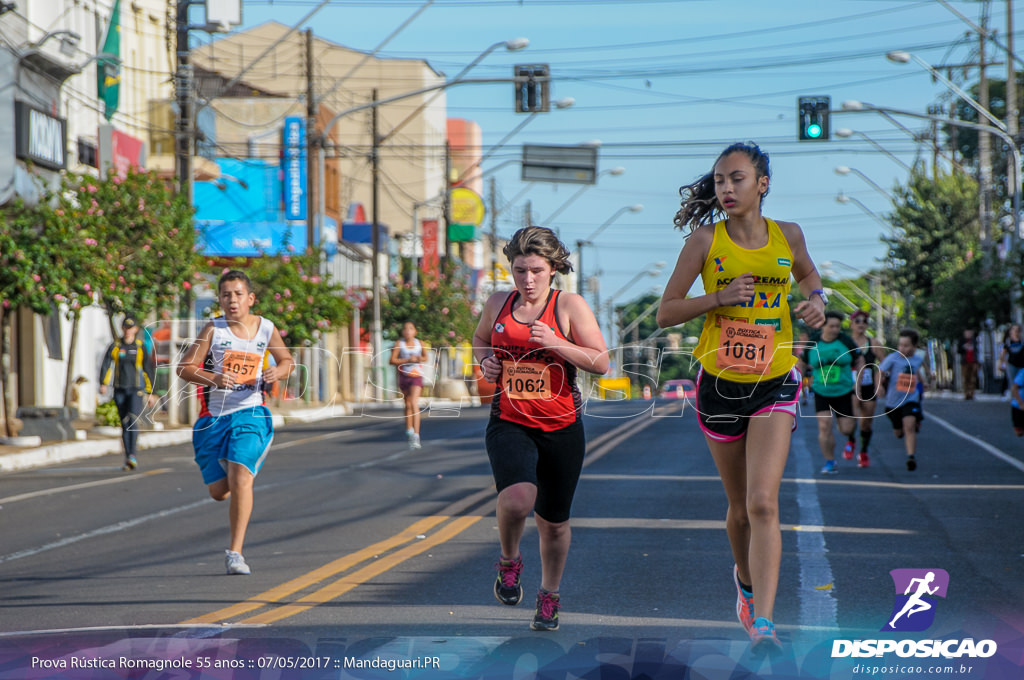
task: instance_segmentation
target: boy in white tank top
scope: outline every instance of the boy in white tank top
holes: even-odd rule
[[[195,458],[211,496],[218,501],[230,499],[230,544],[224,555],[227,574],[250,574],[251,570],[242,555],[242,548],[253,505],[253,482],[264,462],[274,437],[271,414],[264,404],[263,386],[286,379],[293,367],[293,360],[274,324],[266,319],[249,312],[256,299],[249,278],[242,271],[232,270],[222,275],[218,284],[218,301],[225,316],[206,325],[178,368],[178,376],[200,386],[201,414],[194,426],[193,439]],[[268,353],[276,360],[276,366],[264,367],[264,357]]]

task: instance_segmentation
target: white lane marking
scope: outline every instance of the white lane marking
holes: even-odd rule
[[[963,431],[936,415],[929,410],[926,415],[928,419],[932,419],[940,425],[958,436],[976,445],[997,458],[1024,472],[1024,462],[1019,460],[982,440]]]
[[[252,628],[265,628],[265,624],[219,624],[210,626],[189,624],[148,624],[95,626],[83,627],[0,632],[0,638],[5,638],[51,634],[60,634],[89,632],[149,630],[179,630],[183,631],[171,637],[206,637],[210,634],[223,634],[226,630]]]
[[[832,589],[821,589],[833,585],[833,576],[827,556],[828,551],[823,531],[796,531],[800,582],[798,593],[800,604],[800,628],[816,628],[833,629],[838,628],[837,615],[837,605]],[[798,484],[796,497],[799,509],[800,526],[806,528],[823,526],[824,522],[816,484]],[[803,437],[798,435],[792,438],[792,449],[796,456],[796,468],[798,477],[814,477],[814,458]]]
[[[199,501],[128,520],[32,548],[1,556],[0,563],[11,561],[31,556],[54,549],[61,548],[90,538],[122,531],[155,519],[159,519],[215,502],[210,497]],[[403,450],[384,457],[350,465],[336,471],[336,474],[352,470],[369,468],[407,456],[409,451]],[[285,443],[273,449],[295,445],[301,442],[317,441],[341,435],[349,430],[325,434]],[[602,447],[612,436],[629,426],[624,424],[598,437],[595,441],[600,441]],[[259,486],[255,489],[258,491],[296,482],[302,480],[289,480]],[[634,429],[623,435],[627,436],[640,427],[633,425]],[[597,457],[608,451],[603,449]],[[610,445],[617,445],[618,440]]]
[[[6,562],[34,555],[50,550],[63,547],[91,538],[107,534],[115,533],[155,519],[158,519],[207,504],[215,502],[211,497],[203,500],[124,521],[81,534],[69,537],[34,548],[24,550],[0,557],[0,563]]]
[[[341,430],[339,431],[313,436],[273,445],[270,450],[275,451],[288,448],[302,444],[345,436],[351,434],[354,430]]]
[[[152,520],[161,519],[185,511],[217,502],[210,498],[206,498],[199,501],[124,521],[32,548],[1,556],[0,563],[11,561],[39,554],[51,550],[64,547],[88,539],[125,530]],[[392,461],[407,455],[408,451],[404,450],[384,457],[346,466],[335,471],[336,475],[352,470],[369,468]],[[255,491],[262,491],[302,481],[310,478],[302,478],[295,480],[285,480],[257,486]],[[290,445],[305,442],[320,440],[336,435],[331,433],[286,443]]]
[[[114,478],[93,481],[46,489],[0,498],[0,504],[8,503],[77,490],[87,488],[111,484],[127,482],[140,479],[147,476],[170,472],[171,468],[161,468],[145,472],[141,475],[131,474]]]

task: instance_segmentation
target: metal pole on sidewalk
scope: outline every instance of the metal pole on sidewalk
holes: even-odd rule
[[[371,155],[372,177],[372,231],[371,240],[373,257],[371,265],[373,294],[372,299],[373,310],[371,343],[372,347],[371,364],[374,388],[374,398],[379,401],[382,397],[382,382],[383,372],[380,363],[382,348],[381,305],[380,254],[379,193],[379,144],[380,140],[378,115],[379,107],[375,106],[372,109],[372,144]],[[378,98],[377,88],[372,90],[372,101],[376,102]]]

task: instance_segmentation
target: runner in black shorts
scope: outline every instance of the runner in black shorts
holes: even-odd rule
[[[801,377],[792,350],[794,332],[788,297],[793,277],[805,299],[792,311],[812,329],[824,323],[825,294],[798,224],[775,221],[762,216],[761,205],[770,185],[769,158],[754,144],[734,144],[723,151],[710,172],[680,190],[682,205],[674,220],[676,227],[690,230],[656,314],[659,327],[665,328],[707,315],[695,353],[702,366],[698,383],[697,411],[728,500],[726,527],[734,559],[733,578],[737,592],[736,613],[756,652],[779,649],[773,616],[782,553],[778,503],[779,489],[790,446]],[[688,295],[698,276],[702,279],[704,295]]]
[[[834,420],[840,432],[848,438],[847,449],[852,459],[852,446],[850,442],[855,426],[853,400],[854,381],[852,376],[861,366],[863,361],[852,340],[841,332],[844,316],[839,312],[829,310],[825,315],[826,319],[819,339],[802,354],[801,362],[812,370],[815,412],[818,423],[818,442],[825,461],[821,474],[835,474],[839,471],[834,455],[835,439],[833,425]]]
[[[855,378],[856,386],[854,409],[860,436],[860,450],[858,454],[858,466],[867,468],[870,463],[868,450],[873,432],[873,424],[880,381],[878,366],[886,355],[882,347],[883,343],[881,338],[872,337],[867,334],[869,316],[866,311],[859,310],[852,313],[850,318],[852,339],[864,358],[864,365]]]
[[[505,249],[517,290],[493,294],[487,302],[474,335],[474,352],[486,381],[499,382],[486,434],[486,445],[498,493],[496,513],[501,547],[493,593],[502,604],[515,605],[522,599],[520,543],[529,513],[533,512],[539,535],[542,577],[531,629],[543,631],[555,630],[559,627],[560,584],[570,544],[570,509],[585,455],[585,439],[581,416],[582,402],[576,379],[578,369],[604,375],[610,364],[600,327],[582,296],[551,289],[553,274],[571,272],[568,251],[549,228],[529,227],[517,231]]]

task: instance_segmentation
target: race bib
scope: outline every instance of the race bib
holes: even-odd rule
[[[716,368],[747,374],[761,374],[767,371],[771,361],[774,344],[775,327],[768,325],[756,325],[733,319],[720,318],[721,329],[716,356]]]
[[[897,376],[896,388],[898,392],[908,393],[912,392],[916,389],[917,381],[915,374],[906,373],[902,373]]]
[[[503,362],[504,388],[508,396],[512,399],[550,399],[552,395],[551,389],[549,365],[541,362]]]
[[[841,373],[841,367],[835,364],[829,364],[831,365],[821,367],[819,371],[820,380],[823,385],[836,385],[840,381]]]
[[[223,372],[236,374],[237,385],[255,385],[261,373],[262,355],[234,350],[225,350],[222,367]]]

